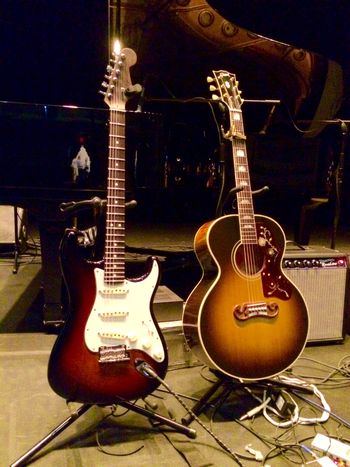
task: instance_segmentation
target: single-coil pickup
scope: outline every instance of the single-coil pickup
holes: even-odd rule
[[[255,302],[251,303],[246,303],[235,306],[234,311],[234,316],[239,320],[244,321],[253,318],[259,317],[274,318],[278,314],[279,308],[277,303],[273,302],[268,303],[264,302]]]
[[[124,295],[128,294],[129,290],[128,288],[123,286],[124,287],[120,286],[121,287],[111,287],[103,288],[99,290],[99,294],[103,296],[107,296],[118,295],[116,296]]]
[[[104,318],[117,318],[124,317],[128,316],[128,312],[124,310],[125,311],[107,311],[99,312],[98,315],[99,317]]]
[[[131,333],[128,334],[120,332],[105,331],[101,332],[101,331],[97,333],[100,337],[101,338],[106,339],[123,340],[123,341],[127,340],[131,342],[136,342],[138,338],[137,334]]]

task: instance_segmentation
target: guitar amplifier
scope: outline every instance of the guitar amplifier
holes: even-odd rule
[[[346,254],[325,247],[301,247],[287,248],[282,263],[284,273],[298,288],[302,294],[308,307],[310,325],[307,343],[336,342],[342,342],[345,334],[345,321],[347,313],[347,288],[349,259]]]

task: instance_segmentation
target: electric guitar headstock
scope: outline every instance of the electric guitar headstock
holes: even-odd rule
[[[104,90],[99,92],[105,96],[104,100],[111,110],[116,110],[121,111],[125,110],[126,103],[130,96],[141,92],[141,86],[137,84],[133,86],[131,81],[130,72],[130,68],[136,63],[137,59],[136,53],[131,48],[125,48],[121,49],[116,46],[113,52],[113,57],[107,67],[106,81],[102,83]]]

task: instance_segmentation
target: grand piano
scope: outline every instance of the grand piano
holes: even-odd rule
[[[283,178],[283,185],[290,183],[297,193],[306,184],[311,172],[313,177],[317,177],[318,140],[313,144],[325,126],[321,123],[338,115],[344,96],[344,67],[333,58],[259,35],[235,23],[234,14],[202,0],[180,0],[173,2],[153,2],[150,10],[141,2],[125,2],[122,7],[122,35],[129,46],[137,51],[138,61],[132,72],[133,82],[143,83],[144,91],[138,112],[130,111],[129,164],[130,197],[149,197],[145,188],[161,190],[177,189],[189,193],[194,186],[208,188],[208,178],[193,185],[198,173],[214,172],[217,183],[213,188],[220,192],[222,175],[217,128],[207,105],[198,107],[192,101],[194,96],[210,97],[205,78],[212,69],[219,68],[237,73],[247,102],[246,113],[247,132],[254,136],[247,143],[253,157],[253,180],[278,186],[280,176],[270,159],[288,148],[289,164],[294,157],[300,170]],[[50,326],[60,326],[64,320],[61,280],[58,257],[58,246],[65,227],[76,220],[60,209],[61,203],[105,197],[107,163],[108,111],[104,108],[24,103],[2,100],[0,104],[0,203],[21,206],[28,209],[38,222],[42,254],[44,305],[44,323]],[[163,148],[176,147],[183,151],[180,161],[180,172],[187,170],[187,178],[164,180],[164,165],[178,165],[178,155],[174,150],[169,161]],[[82,149],[88,154],[90,165],[75,173],[74,162]],[[294,132],[290,121],[304,120],[307,139]],[[141,148],[148,161],[138,158],[139,168],[135,173],[135,155]],[[277,112],[272,112],[271,99],[281,103]],[[262,154],[263,161],[254,166],[256,152]],[[265,164],[266,181],[257,169]],[[186,143],[190,141],[195,142],[186,153]],[[271,153],[271,140],[278,142]],[[300,166],[300,161],[307,161],[307,167]],[[270,139],[263,139],[269,129]],[[278,169],[287,164],[283,159]]]
[[[103,111],[96,109],[77,109],[58,106],[4,102],[0,102],[0,203],[18,206],[27,209],[31,218],[35,219],[39,228],[42,258],[44,302],[44,321],[56,325],[62,320],[61,280],[58,259],[58,246],[65,226],[72,222],[59,208],[61,203],[82,200],[95,196],[104,197],[106,173],[105,165],[106,155],[104,151],[105,146],[107,114]],[[90,171],[74,181],[72,162],[78,154],[83,146],[91,157]]]
[[[32,223],[39,231],[42,261],[43,319],[45,325],[51,328],[61,327],[65,319],[66,303],[59,262],[59,245],[66,228],[74,225],[92,235],[90,239],[96,254],[103,254],[103,241],[101,237],[104,225],[103,201],[106,197],[108,154],[108,109],[24,103],[0,101],[0,204],[25,208]],[[217,132],[208,105],[202,102],[188,104],[191,109],[189,113],[187,103],[158,100],[145,104],[148,110],[141,112],[131,108],[126,113],[127,164],[126,181],[126,202],[136,206],[134,217],[148,221],[158,215],[158,222],[169,209],[164,198],[177,197],[177,206],[181,205],[191,186],[205,185],[210,176],[209,170],[217,144]],[[179,152],[189,138],[198,139],[198,132],[205,135],[196,147],[187,147],[191,154],[191,160],[179,159]],[[198,176],[199,164],[204,175]],[[163,198],[161,206],[156,202]],[[99,232],[95,239],[97,224]],[[170,210],[174,208],[170,200]],[[184,126],[189,128],[183,133]]]

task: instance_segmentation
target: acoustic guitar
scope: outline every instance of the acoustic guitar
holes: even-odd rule
[[[309,324],[308,311],[302,295],[295,285],[284,275],[281,264],[285,248],[285,235],[279,224],[267,216],[255,215],[254,211],[241,107],[242,101],[235,75],[224,71],[215,71],[209,81],[213,82],[211,89],[217,89],[220,95],[212,96],[222,100],[227,107],[230,117],[230,128],[224,135],[232,144],[233,164],[237,190],[237,214],[228,214],[206,223],[200,227],[195,236],[194,245],[196,255],[202,269],[202,277],[189,296],[184,306],[183,321],[184,334],[188,344],[198,358],[210,367],[231,377],[247,380],[257,380],[275,376],[293,364],[303,350],[307,339]]]
[[[53,390],[66,399],[87,403],[114,404],[118,399],[131,400],[146,396],[154,390],[159,384],[155,378],[151,378],[136,369],[140,362],[147,362],[162,379],[166,375],[168,360],[165,342],[152,312],[152,303],[159,281],[159,265],[156,258],[149,258],[146,273],[141,277],[130,279],[125,278],[125,125],[126,103],[133,90],[129,70],[136,62],[136,53],[131,49],[126,48],[116,53],[107,70],[109,83],[105,83],[105,101],[110,109],[106,228],[104,259],[93,261],[84,257],[83,249],[79,244],[79,230],[68,228],[60,245],[60,257],[62,272],[70,297],[70,311],[68,319],[51,352],[48,369],[48,379]]]

